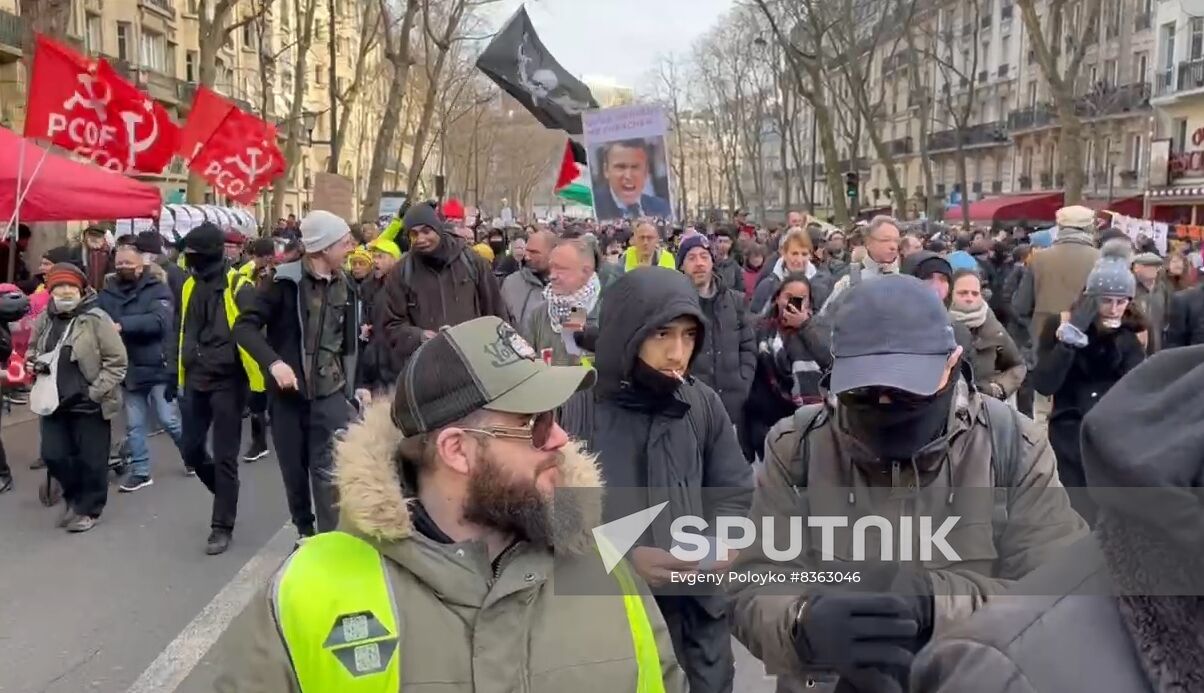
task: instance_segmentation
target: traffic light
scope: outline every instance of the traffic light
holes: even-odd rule
[[[859,177],[858,173],[854,171],[850,171],[845,174],[846,190],[846,195],[850,198],[857,198],[859,189]]]

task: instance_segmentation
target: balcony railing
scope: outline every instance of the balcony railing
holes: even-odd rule
[[[1000,78],[1007,78],[1009,71],[1009,64],[1005,63],[998,66],[997,71],[997,76]]]
[[[1010,20],[1013,15],[1013,5],[1009,4],[1001,5],[1000,14],[1002,20]]]
[[[887,143],[887,149],[894,156],[910,154],[913,150],[913,141],[911,137],[898,138]]]
[[[1018,179],[1018,187],[1020,191],[1030,191],[1032,188],[1032,180],[1031,176],[1025,175],[1021,175]]]
[[[1135,31],[1141,31],[1150,29],[1152,24],[1152,13],[1147,12],[1137,14],[1135,21]]]
[[[984,83],[988,80],[989,74],[989,70],[981,70],[978,74],[978,83]]]
[[[980,28],[988,28],[991,24],[992,19],[989,14],[984,14],[980,19]]]
[[[974,31],[974,26],[973,22],[967,22],[962,25],[961,29],[961,33],[963,36],[967,36],[971,35]]]
[[[1045,103],[1040,103],[1031,107],[1011,112],[1008,117],[1008,128],[1012,131],[1033,129],[1043,127],[1052,123],[1056,120],[1056,112],[1051,104]]]
[[[0,45],[20,50],[24,43],[27,26],[25,19],[8,11],[0,10]]]
[[[1100,117],[1130,112],[1136,110],[1148,108],[1151,91],[1149,83],[1142,82],[1118,86],[1105,86],[1079,98],[1076,103],[1076,111],[1079,116],[1085,118]]]
[[[1155,96],[1163,96],[1174,92],[1175,83],[1173,70],[1169,69],[1156,71],[1155,78],[1155,85],[1154,92]]]
[[[1048,189],[1052,187],[1053,178],[1051,174],[1047,172],[1044,172],[1039,175],[1040,185],[1042,189]]]
[[[1181,92],[1192,91],[1204,88],[1204,58],[1198,58],[1193,60],[1179,62],[1174,73],[1175,80],[1171,82],[1169,69],[1158,74],[1156,93],[1161,96]]]
[[[973,126],[961,131],[961,143],[963,147],[973,147],[1006,143],[1009,139],[1007,131],[1007,124],[1001,121],[997,121]],[[958,147],[958,129],[951,129],[934,133],[928,138],[928,146],[929,152],[935,152],[953,150]]]
[[[151,8],[174,19],[175,17],[175,9],[171,0],[139,0],[139,5]]]

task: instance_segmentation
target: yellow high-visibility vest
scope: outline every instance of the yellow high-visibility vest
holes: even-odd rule
[[[390,586],[383,556],[367,542],[344,532],[327,532],[306,540],[288,560],[275,579],[271,597],[273,613],[286,646],[299,687],[306,693],[395,693],[401,690],[401,657],[399,653],[399,611]],[[638,588],[627,564],[620,560],[613,573],[622,590],[622,598],[632,638],[638,670],[635,693],[664,693],[661,662],[652,627]]]
[[[654,265],[670,269],[676,269],[676,260],[673,254],[663,249],[657,249],[656,252],[658,256]],[[636,249],[630,246],[624,253],[624,271],[629,272],[641,266],[638,261]]]
[[[232,331],[239,312],[234,296],[243,285],[252,283],[237,269],[230,269],[227,273],[226,287],[223,293],[224,307],[229,327]],[[185,386],[185,370],[183,362],[184,340],[187,313],[196,278],[189,276],[183,285],[180,312],[180,323],[178,357],[178,386],[182,391]],[[259,365],[245,349],[238,347],[240,360],[247,375],[251,392],[265,392],[265,380]]]

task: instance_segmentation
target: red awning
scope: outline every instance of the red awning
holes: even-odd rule
[[[158,188],[118,174],[89,163],[80,163],[60,155],[49,153],[38,170],[45,149],[4,128],[0,128],[0,225],[11,219],[17,198],[17,181],[23,141],[25,146],[21,179],[21,189],[29,188],[20,207],[20,222],[96,220],[158,217],[161,205],[161,196]],[[38,173],[30,185],[29,180],[36,169]]]
[[[1003,222],[1016,221],[1039,222],[1053,222],[1057,210],[1063,206],[1063,192],[1047,192],[1041,193],[995,196],[972,202],[969,206],[969,222]],[[946,221],[956,223],[964,222],[961,206],[946,209]]]
[[[1123,198],[1114,199],[1110,202],[1106,199],[1086,199],[1082,201],[1084,205],[1098,212],[1109,211],[1137,218],[1142,218],[1144,214],[1144,199],[1141,195]]]

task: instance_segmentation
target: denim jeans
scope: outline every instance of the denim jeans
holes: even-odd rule
[[[167,432],[178,449],[182,449],[182,433],[180,417],[175,402],[170,403],[165,400],[166,385],[160,384],[147,389],[133,391],[123,388],[123,400],[127,431],[127,444],[131,457],[131,474],[150,477],[150,462],[147,441],[147,418],[149,407],[154,406],[157,419]]]

